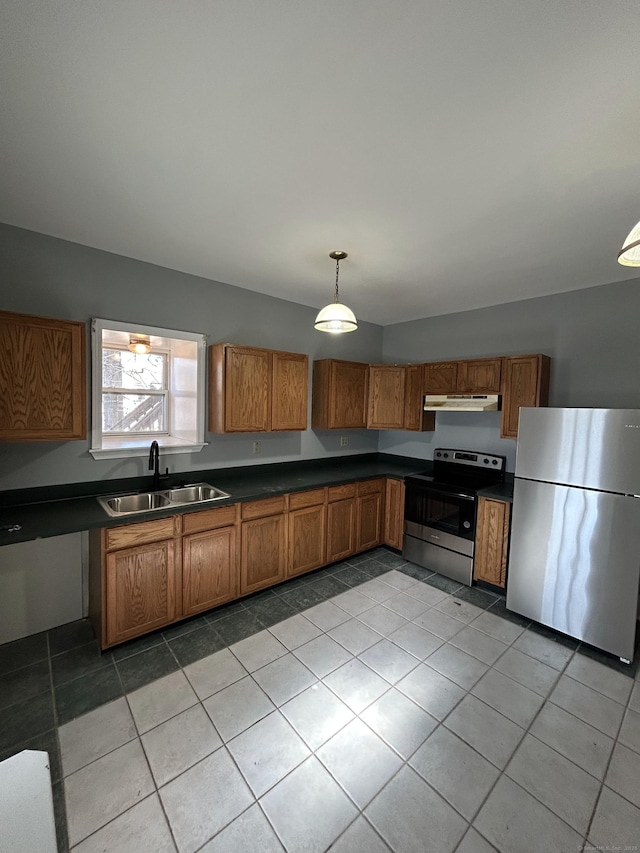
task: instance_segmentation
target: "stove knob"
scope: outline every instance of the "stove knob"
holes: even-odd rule
[[[489,460],[490,459],[486,458],[483,460],[484,464],[489,464]]]
[[[440,457],[442,454],[439,452],[437,452],[436,455],[438,457]]]
[[[498,460],[496,459],[495,458],[492,462],[492,463],[494,466],[498,464]]]
[[[448,458],[448,453],[444,453],[444,458]]]
[[[468,529],[471,527],[471,523],[468,521],[464,521],[463,523],[463,527],[466,529]]]

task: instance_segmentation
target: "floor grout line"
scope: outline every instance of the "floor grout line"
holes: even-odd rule
[[[340,664],[319,679],[311,670],[310,671],[316,680],[313,682],[315,684],[321,683],[344,704],[344,700],[329,685],[324,684],[324,678],[327,678],[333,672],[340,668],[357,659],[365,667],[378,677],[382,678],[386,682],[387,686],[384,692],[370,703],[369,703],[365,709],[361,709],[360,712],[356,713],[349,707],[349,710],[356,715],[335,732],[324,743],[314,749],[305,740],[288,720],[281,709],[288,702],[300,695],[308,689],[310,689],[308,685],[283,702],[279,706],[267,695],[254,676],[255,672],[259,672],[262,669],[280,658],[275,658],[274,661],[269,661],[252,672],[248,672],[248,677],[250,677],[253,682],[265,694],[274,707],[269,713],[270,714],[278,712],[287,723],[295,732],[297,737],[305,744],[305,747],[310,750],[310,754],[301,761],[284,776],[279,779],[268,790],[262,793],[259,798],[254,796],[253,790],[242,773],[239,766],[235,761],[234,757],[228,747],[228,742],[230,742],[233,738],[230,738],[228,742],[225,742],[210,716],[206,714],[212,725],[214,730],[220,738],[222,744],[214,750],[213,752],[200,759],[192,767],[209,757],[219,749],[224,748],[237,771],[250,790],[254,799],[254,802],[240,813],[243,814],[256,803],[260,804],[260,800],[264,795],[303,764],[311,757],[315,757],[330,775],[330,776],[338,785],[341,791],[344,791],[345,794],[354,803],[357,810],[357,813],[354,819],[338,838],[348,831],[349,827],[355,823],[361,815],[368,825],[372,826],[364,813],[365,810],[370,804],[396,776],[403,768],[409,767],[421,779],[438,794],[439,797],[443,798],[446,803],[454,809],[455,813],[460,814],[454,805],[444,798],[442,794],[418,773],[411,765],[410,762],[415,754],[425,744],[434,732],[443,726],[447,731],[451,731],[445,726],[446,719],[451,715],[455,709],[468,696],[473,695],[471,692],[483,677],[496,667],[495,666],[503,656],[511,649],[520,638],[528,630],[530,625],[533,623],[529,623],[529,626],[526,627],[519,626],[522,627],[521,633],[508,644],[481,629],[473,629],[482,631],[483,635],[500,642],[503,642],[506,648],[501,653],[498,658],[490,664],[470,654],[465,649],[459,648],[452,642],[457,634],[454,634],[449,639],[438,637],[438,639],[442,643],[425,658],[421,658],[405,649],[397,643],[394,643],[394,641],[389,637],[389,634],[380,635],[380,638],[375,641],[373,645],[376,645],[382,641],[387,640],[393,644],[404,653],[411,655],[412,658],[417,662],[408,673],[405,673],[398,679],[392,682],[390,681],[365,663],[366,661],[361,660],[360,655],[365,654],[368,648],[356,654],[354,654],[347,649],[346,652],[350,655],[350,659],[344,663]],[[405,758],[389,743],[366,723],[365,720],[362,720],[361,715],[366,709],[393,690],[393,691],[397,690],[408,701],[410,702],[422,711],[430,715],[429,712],[408,696],[400,691],[397,686],[409,674],[417,669],[422,663],[428,666],[428,659],[432,654],[435,654],[440,649],[448,646],[470,657],[487,667],[485,671],[468,688],[463,687],[454,681],[451,682],[464,691],[463,694],[456,704],[447,713],[442,720],[437,720],[436,727],[429,734],[428,737],[408,756]],[[325,764],[322,761],[315,753],[353,721],[358,720],[367,727],[368,730],[371,731],[373,735],[381,741],[385,746],[392,750],[395,755],[399,756],[401,763],[397,770],[386,783],[371,797],[367,804],[361,808],[354,802],[346,792],[339,780],[331,772]],[[460,844],[469,830],[469,827],[473,826],[473,820],[475,820],[497,784],[498,782],[503,776],[506,776],[506,772],[524,739],[528,734],[532,733],[529,731],[542,711],[546,707],[547,703],[554,704],[549,701],[553,691],[561,678],[566,674],[566,670],[570,663],[575,658],[575,655],[579,652],[580,644],[574,649],[562,668],[557,670],[556,667],[550,667],[551,669],[556,669],[558,673],[553,683],[547,692],[546,696],[542,697],[543,700],[540,708],[537,710],[527,728],[523,728],[523,733],[516,746],[512,751],[508,761],[504,768],[495,768],[500,771],[496,780],[489,790],[473,817],[472,820],[469,820],[462,815],[461,816],[467,824],[467,827],[459,843]],[[586,839],[591,828],[591,826],[603,788],[605,787],[604,780],[613,756],[613,752],[617,744],[620,731],[624,721],[624,713],[618,726],[616,736],[613,738],[613,744],[602,779],[600,782],[599,794],[591,813],[589,825],[584,837]],[[49,664],[49,680],[50,680],[50,689],[51,689],[56,735],[56,739],[58,743],[58,749],[61,762],[61,749],[59,740],[59,728],[57,719],[56,701],[55,700],[55,687],[53,683],[53,667],[50,653],[49,638],[47,634],[47,659]],[[435,604],[427,604],[424,611],[413,619],[409,619],[398,613],[389,607],[386,608],[390,612],[402,617],[405,620],[405,624],[417,625],[413,620],[432,610],[438,610],[438,605],[452,598],[456,598],[456,600],[462,600],[464,603],[465,599],[459,599],[459,597],[454,594],[459,592],[462,587],[446,593],[446,597]],[[147,764],[147,767],[154,785],[154,791],[158,796],[163,809],[163,812],[167,821],[167,824],[177,848],[177,844],[170,824],[162,802],[162,797],[160,795],[160,791],[150,766],[149,759],[143,743],[142,738],[136,724],[137,738],[143,750]],[[301,660],[295,655],[295,651],[310,642],[323,636],[325,636],[341,645],[338,641],[331,638],[329,632],[336,626],[334,626],[327,629],[323,629],[313,623],[312,620],[307,621],[320,631],[318,637],[309,640],[293,649],[290,649],[282,644],[285,649],[285,654],[279,657],[284,657],[291,654],[296,660]],[[136,654],[140,654],[141,652],[133,652],[131,656],[117,660],[113,658],[113,664],[121,687],[122,694],[127,703],[127,706],[132,714],[127,692],[124,690],[124,684],[118,664],[123,661],[128,660]],[[460,620],[462,626],[457,633],[459,633],[468,627],[473,627],[473,622],[476,621],[483,613],[490,613],[492,611],[492,608],[502,600],[499,598],[496,599],[488,605],[480,608],[482,612],[475,615],[471,620],[464,622]],[[162,634],[162,641],[158,645],[167,646],[178,668],[175,672],[182,671],[191,687],[194,689],[184,671],[189,664],[182,665],[171,645],[170,639],[168,639]],[[426,578],[419,579],[410,574],[405,575],[409,577],[416,583],[407,588],[399,588],[389,585],[394,590],[392,598],[397,595],[403,594],[411,596],[411,589],[426,580]],[[526,655],[539,664],[549,667],[550,665],[532,655],[519,649],[517,650]],[[368,596],[373,603],[371,607],[366,609],[372,609],[379,606],[385,607],[385,601],[381,602],[371,596]],[[341,592],[335,592],[330,596],[323,599],[323,601],[317,603],[321,604],[326,602],[336,603],[333,600],[337,595],[344,594]],[[385,571],[382,576],[388,572],[397,571],[403,574],[398,566],[388,566],[384,565]],[[347,618],[345,621],[349,621],[350,619],[358,619],[358,621],[361,621],[359,618],[361,614],[354,615],[345,610],[344,612]],[[237,643],[233,643],[224,647],[229,650],[235,659],[244,667],[244,664],[242,662],[234,653],[231,646]],[[266,717],[263,716],[241,732],[236,734],[234,737],[240,736],[244,731],[247,731]],[[487,706],[495,713],[502,714],[479,697],[476,696],[473,697]],[[203,709],[207,713],[204,707],[204,701],[211,697],[206,697],[205,699],[200,699],[196,693],[196,706],[198,703]],[[264,810],[261,808],[261,812],[265,817],[269,826],[271,826],[277,837],[279,837],[274,827],[269,820]],[[352,587],[345,586],[344,592],[348,592],[350,590],[356,591],[361,584],[359,583]],[[625,714],[631,700],[632,690],[630,690],[628,695],[626,705],[622,706],[625,709]],[[563,708],[562,710],[574,717],[587,725],[592,725]],[[539,800],[525,788],[523,788],[532,797],[545,808],[550,808]],[[545,640],[552,640],[550,637],[546,637],[544,634],[533,631],[530,633],[535,634]],[[304,619],[304,610],[294,612],[291,614],[291,617],[286,617],[286,618],[291,618],[297,615],[302,615]],[[192,768],[190,767],[178,774],[176,777],[165,784],[172,782]],[[579,679],[573,679],[580,683],[582,686],[594,690],[599,693],[597,690],[589,685],[579,681]],[[521,684],[505,673],[499,673],[506,678],[514,681],[514,684]],[[270,633],[270,636],[275,637],[275,635],[270,632],[270,628],[275,625],[266,626],[262,629]],[[172,639],[177,639],[183,636],[188,636],[193,631],[186,631],[184,634],[179,634],[176,638],[171,638]],[[473,751],[482,756],[484,760],[489,760],[480,753],[471,745],[467,744]],[[381,577],[381,573],[369,577],[368,580],[376,580]],[[230,685],[226,685],[223,689],[216,691],[212,695],[216,695],[216,694],[238,682],[232,682]],[[211,627],[217,635],[217,632],[215,632],[215,622],[206,622]],[[216,832],[216,835],[233,822],[231,821]],[[568,826],[571,826],[558,815],[556,817]],[[520,785],[513,779],[511,777],[507,777],[512,782],[520,787]],[[443,613],[451,618],[456,618],[441,610],[437,611]],[[380,834],[375,827],[372,827],[373,831],[382,838]],[[164,724],[168,719],[154,726],[155,729],[156,727]],[[64,771],[62,771],[62,782],[64,786],[64,779],[67,778],[64,776]],[[499,618],[505,618],[498,613],[492,613]],[[615,700],[605,694],[599,694],[608,698],[615,702]],[[505,718],[516,725],[519,725],[508,717]],[[439,586],[427,584],[438,590]],[[566,756],[562,756],[565,760],[569,760],[573,765],[575,762],[571,762]],[[544,745],[556,752],[553,747],[550,747],[548,744]],[[325,575],[323,577],[332,576],[333,572]],[[449,678],[442,673],[437,673],[443,677]],[[478,606],[478,605],[473,605],[473,602],[471,601],[465,603],[472,604],[473,606]],[[311,577],[307,582],[311,582],[314,579]],[[308,667],[301,661],[302,665],[308,669]],[[142,687],[137,689],[143,689],[147,685],[142,685]],[[173,715],[169,720],[180,714]],[[366,595],[366,590],[360,593]],[[133,804],[130,808],[133,808],[137,803]],[[205,842],[204,847],[211,839]],[[456,737],[459,737],[455,732],[453,733]],[[233,819],[236,820],[239,815],[237,815]],[[595,659],[595,663],[601,663]],[[364,625],[368,624],[364,622],[361,623]],[[423,627],[422,630],[429,630]],[[78,679],[84,676],[77,676]],[[249,639],[249,637],[246,637],[242,639]],[[612,737],[604,733],[607,737]],[[595,726],[596,730],[601,731]],[[116,816],[115,821],[120,815]],[[249,610],[247,606],[244,609]],[[198,628],[194,628],[193,630],[198,630]],[[558,755],[562,755],[562,753],[557,753]],[[496,672],[500,672],[500,670],[496,670]],[[71,682],[63,682],[66,684]],[[356,569],[359,564],[356,564]],[[193,661],[194,664],[198,661]],[[338,839],[335,839],[334,844]],[[376,559],[371,557],[369,559]],[[77,679],[70,679],[73,681]],[[367,581],[363,581],[365,584]],[[255,636],[255,635],[249,635],[249,636]],[[236,642],[242,642],[242,640]],[[436,673],[438,670],[434,670]],[[532,737],[536,737],[533,734]],[[536,740],[540,740],[537,737]],[[540,741],[542,744],[544,741]],[[388,633],[393,633],[393,631]],[[63,652],[57,654],[62,654]],[[526,685],[521,685],[526,687]],[[178,713],[183,713],[182,711]],[[89,762],[89,764],[94,762]],[[579,765],[574,765],[579,767]],[[584,768],[579,768],[583,770]],[[142,802],[142,800],[137,802]],[[433,575],[430,575],[431,578]],[[381,580],[382,583],[385,583]],[[150,685],[152,682],[149,682]]]

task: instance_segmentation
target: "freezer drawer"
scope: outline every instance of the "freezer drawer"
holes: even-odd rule
[[[633,656],[637,614],[640,567],[640,499],[630,497],[515,478],[507,598],[507,608],[620,657],[631,660]]]

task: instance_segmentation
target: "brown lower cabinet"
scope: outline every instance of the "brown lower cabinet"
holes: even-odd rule
[[[240,594],[243,595],[277,583],[284,579],[286,571],[286,532],[285,497],[281,497],[251,502],[242,505],[240,580]]]
[[[385,533],[384,544],[402,551],[403,543],[405,486],[404,481],[391,478],[387,478],[386,482],[385,499],[385,520],[384,527]]]
[[[384,519],[384,479],[361,482],[357,484],[357,520],[356,552],[368,550],[381,544],[383,539],[383,532],[382,527]]]
[[[393,537],[384,523],[393,516],[385,511],[386,479],[377,479],[317,489],[90,532],[90,615],[104,649],[292,577],[373,547]],[[400,507],[398,500],[393,523],[397,526]],[[393,480],[392,490],[397,494],[398,481]]]
[[[133,638],[175,621],[179,614],[178,605],[179,578],[181,569],[180,540],[175,538],[176,526],[174,517],[111,529],[92,531],[90,535],[90,612],[104,648]]]
[[[345,558],[356,552],[356,483],[328,488],[327,524],[327,561],[331,563]]]
[[[478,503],[474,565],[474,579],[483,581],[498,587],[504,588],[506,584],[506,575],[509,538],[509,526],[511,505],[507,502],[480,497]]]
[[[191,616],[234,599],[238,597],[238,584],[236,530],[237,506],[227,506],[182,516],[182,531],[184,535],[182,541],[182,617]]]
[[[288,532],[288,558],[286,571],[287,577],[292,577],[320,567],[326,563],[326,531],[327,511],[324,488],[306,492],[289,495]]]

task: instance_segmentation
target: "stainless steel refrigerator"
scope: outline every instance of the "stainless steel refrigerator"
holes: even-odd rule
[[[524,408],[520,410],[506,603],[507,608],[628,661],[633,659],[637,615],[640,568],[640,410],[567,408]]]

